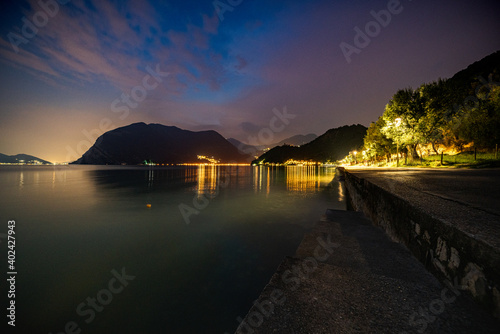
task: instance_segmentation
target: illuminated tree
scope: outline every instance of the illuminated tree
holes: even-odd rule
[[[419,90],[415,90],[409,88],[398,91],[386,106],[383,116],[386,126],[381,129],[382,133],[400,146],[406,146],[414,159],[418,159],[417,145],[423,141],[423,137],[419,131],[419,122],[425,115],[425,109],[424,102]]]
[[[419,89],[420,96],[424,109],[424,113],[420,118],[416,130],[423,144],[430,143],[435,153],[439,154],[435,144],[443,143],[445,138],[448,133],[447,129],[447,125],[453,114],[453,100],[452,95],[453,93],[446,81],[441,79],[436,82],[422,85]]]
[[[381,131],[386,125],[385,121],[381,116],[375,123],[371,123],[364,138],[364,149],[368,158],[372,159],[376,159],[377,155],[378,157],[384,156],[388,157],[391,153],[395,151],[396,147],[394,142],[390,139]]]

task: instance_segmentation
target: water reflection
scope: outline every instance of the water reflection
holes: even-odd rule
[[[320,182],[319,178],[320,176],[317,172],[317,168],[313,166],[286,166],[286,182],[287,190],[291,191],[302,192],[313,192],[320,188]]]
[[[345,198],[344,193],[342,182],[341,184],[339,181],[338,186],[339,202],[343,202]]]
[[[23,333],[54,332],[72,318],[78,303],[103,288],[102,283],[110,279],[110,269],[126,267],[127,272],[137,276],[117,302],[112,303],[113,313],[102,312],[89,329],[93,333],[127,332],[158,333],[167,326],[177,333],[221,333],[237,325],[236,317],[246,313],[284,257],[294,253],[304,234],[327,208],[344,208],[344,203],[336,202],[337,185],[326,187],[334,177],[334,169],[307,167],[289,167],[213,166],[208,165],[183,167],[92,166],[44,167],[0,169],[0,212],[19,221],[19,233],[23,238],[23,256],[19,258],[20,264],[33,274],[19,277],[24,294],[19,296],[19,314],[24,320],[36,317],[39,321],[25,324],[37,328]],[[193,209],[199,195],[209,198],[208,204],[190,217],[193,223],[186,225],[178,205],[185,204]],[[191,321],[191,314],[199,315],[196,322]],[[146,209],[146,203],[152,203],[152,209]],[[55,289],[65,293],[54,294]]]
[[[294,192],[309,193],[313,193],[319,191],[322,186],[331,181],[335,173],[335,170],[331,168],[326,168],[314,166],[286,166],[286,182],[287,190]]]
[[[291,192],[310,193],[318,192],[321,188],[325,186],[333,179],[336,171],[332,168],[309,166],[266,167],[265,166],[247,167],[215,166],[213,165],[199,165],[196,172],[197,184],[196,191],[198,196],[207,195],[215,195],[220,187],[222,182],[232,187],[236,187],[234,182],[250,181],[253,187],[255,193],[263,193],[270,194],[272,187],[278,183],[282,182],[283,177],[285,178],[286,190]],[[344,198],[342,194],[339,198]]]
[[[63,168],[56,166],[2,166],[0,169],[0,185],[2,185],[2,202],[0,206],[0,212],[10,212],[13,218],[18,216],[20,212],[28,211],[35,212],[50,212],[50,213],[76,210],[80,208],[92,206],[95,202],[95,184],[85,176],[89,168],[73,168],[70,173],[71,177],[66,176],[68,167]]]
[[[17,188],[22,189],[28,183],[37,186],[42,183],[51,183],[52,188],[68,182],[68,173],[87,174],[92,181],[99,185],[112,188],[133,188],[137,191],[138,186],[146,191],[161,190],[174,187],[190,187],[200,196],[204,195],[211,196],[217,194],[222,184],[234,189],[252,187],[255,193],[261,193],[270,194],[274,186],[285,184],[287,192],[312,193],[317,192],[334,178],[336,171],[332,168],[309,166],[267,167],[199,165],[200,166],[176,167],[144,167],[84,166],[88,168],[79,166],[42,168],[37,166],[37,170],[11,170],[9,174],[17,178]],[[342,188],[339,187],[339,199],[343,200],[344,196]]]
[[[200,197],[204,195],[208,195],[211,196],[216,194],[219,185],[218,185],[220,177],[221,171],[217,166],[213,165],[200,165],[198,168],[198,176],[197,195]]]
[[[152,168],[149,169],[148,178],[148,188],[151,188],[153,184],[154,178],[154,172]]]
[[[70,168],[67,166],[0,166],[0,182],[4,182],[6,184],[13,185],[12,181],[15,181],[16,187],[20,190],[28,186],[38,187],[43,184],[47,183],[51,183],[54,187],[58,184],[66,183],[66,171]],[[81,172],[86,169],[73,168],[73,172]]]
[[[264,170],[268,170],[264,167],[262,167],[260,166],[253,169],[254,173],[253,174],[253,186],[255,193],[257,193],[262,189],[263,177]]]
[[[162,191],[186,187],[196,186],[198,182],[198,172],[196,167],[106,167],[108,166],[97,169],[86,170],[88,178],[92,180],[99,186],[109,189],[119,189],[134,192],[147,192]]]

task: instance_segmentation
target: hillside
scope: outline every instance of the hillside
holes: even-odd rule
[[[267,152],[254,161],[254,163],[283,163],[290,159],[297,160],[313,161],[317,162],[336,161],[344,158],[350,151],[359,149],[363,144],[363,137],[365,136],[367,128],[359,124],[357,125],[345,126],[338,128],[331,129],[311,142],[299,147],[286,145],[276,147]]]
[[[466,68],[458,72],[452,76],[449,80],[455,84],[455,85],[469,88],[469,89],[474,87],[470,84],[478,80],[482,81],[483,78],[486,83],[490,75],[492,79],[490,83],[498,84],[500,80],[500,51],[497,51],[473,63]],[[474,93],[473,91],[469,91],[469,93]]]
[[[318,137],[317,135],[310,133],[312,134],[302,135],[296,135],[285,139],[273,145],[272,147],[277,146],[288,145],[299,146],[304,145],[312,141]]]
[[[230,143],[215,131],[207,131],[195,132],[181,129],[174,126],[167,126],[159,124],[134,123],[105,133],[97,139],[96,143],[79,159],[73,163],[78,164],[123,164],[134,165],[141,164],[145,161],[149,162],[171,164],[181,163],[202,162],[197,156],[211,157],[222,162],[249,162],[249,157],[242,154]]]
[[[52,164],[51,162],[44,160],[34,156],[25,154],[10,155],[1,154],[0,152],[0,163],[26,163],[33,164],[37,162],[43,164]]]
[[[500,79],[500,51],[497,51],[473,63],[466,68],[456,73],[450,78],[446,80],[450,91],[449,96],[445,97],[453,99],[456,104],[461,104],[466,99],[470,99],[474,96],[477,96],[479,86],[480,87],[484,87],[483,91],[488,87],[498,86]]]

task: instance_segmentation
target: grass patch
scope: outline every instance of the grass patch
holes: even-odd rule
[[[408,159],[406,165],[404,162],[404,158],[400,159],[399,166],[402,167],[421,167],[444,168],[487,168],[500,167],[500,159],[495,159],[495,153],[477,152],[475,160],[473,151],[464,152],[454,155],[443,154],[443,163],[441,163],[441,155],[435,155],[427,156],[422,159],[412,161]],[[381,167],[396,167],[396,161],[394,160],[390,162],[380,161],[370,166]]]
[[[443,155],[443,162],[441,165],[441,155],[434,155],[423,158],[423,165],[428,165],[431,167],[454,167],[458,168],[463,167],[496,167],[500,166],[500,160],[495,158],[495,154],[493,153],[477,152],[475,159],[473,150],[468,152],[464,152],[454,155]]]

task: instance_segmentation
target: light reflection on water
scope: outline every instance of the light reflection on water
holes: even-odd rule
[[[213,195],[216,193],[221,176],[221,169],[215,166],[207,165],[209,166],[203,165],[199,165],[197,172],[197,180],[198,184],[197,187],[197,192],[198,196],[207,195]]]
[[[332,169],[325,169],[323,174],[318,172],[317,167],[311,166],[286,166],[286,174],[287,190],[291,191],[302,192],[314,192],[319,191],[322,182],[322,178],[328,177],[329,181],[334,177],[334,173]],[[323,182],[325,181],[323,178]]]
[[[339,181],[338,186],[338,197],[339,195],[338,199],[340,203],[341,202],[345,201],[343,186]]]
[[[117,333],[122,332],[145,333],[222,333],[236,329],[236,316],[244,316],[285,255],[293,255],[304,233],[313,226],[327,208],[344,209],[342,187],[334,181],[327,187],[334,177],[333,169],[313,167],[243,167],[202,165],[204,166],[159,168],[143,167],[60,166],[50,167],[0,167],[0,218],[5,226],[7,220],[15,219],[17,223],[18,306],[19,328],[25,332],[61,332],[68,321],[75,321],[85,333]],[[124,268],[137,278],[88,324],[75,312],[77,305],[104,288],[111,277],[111,270]],[[197,210],[190,217],[190,225],[186,224],[179,208],[183,204]],[[7,272],[3,261],[0,270]]]

